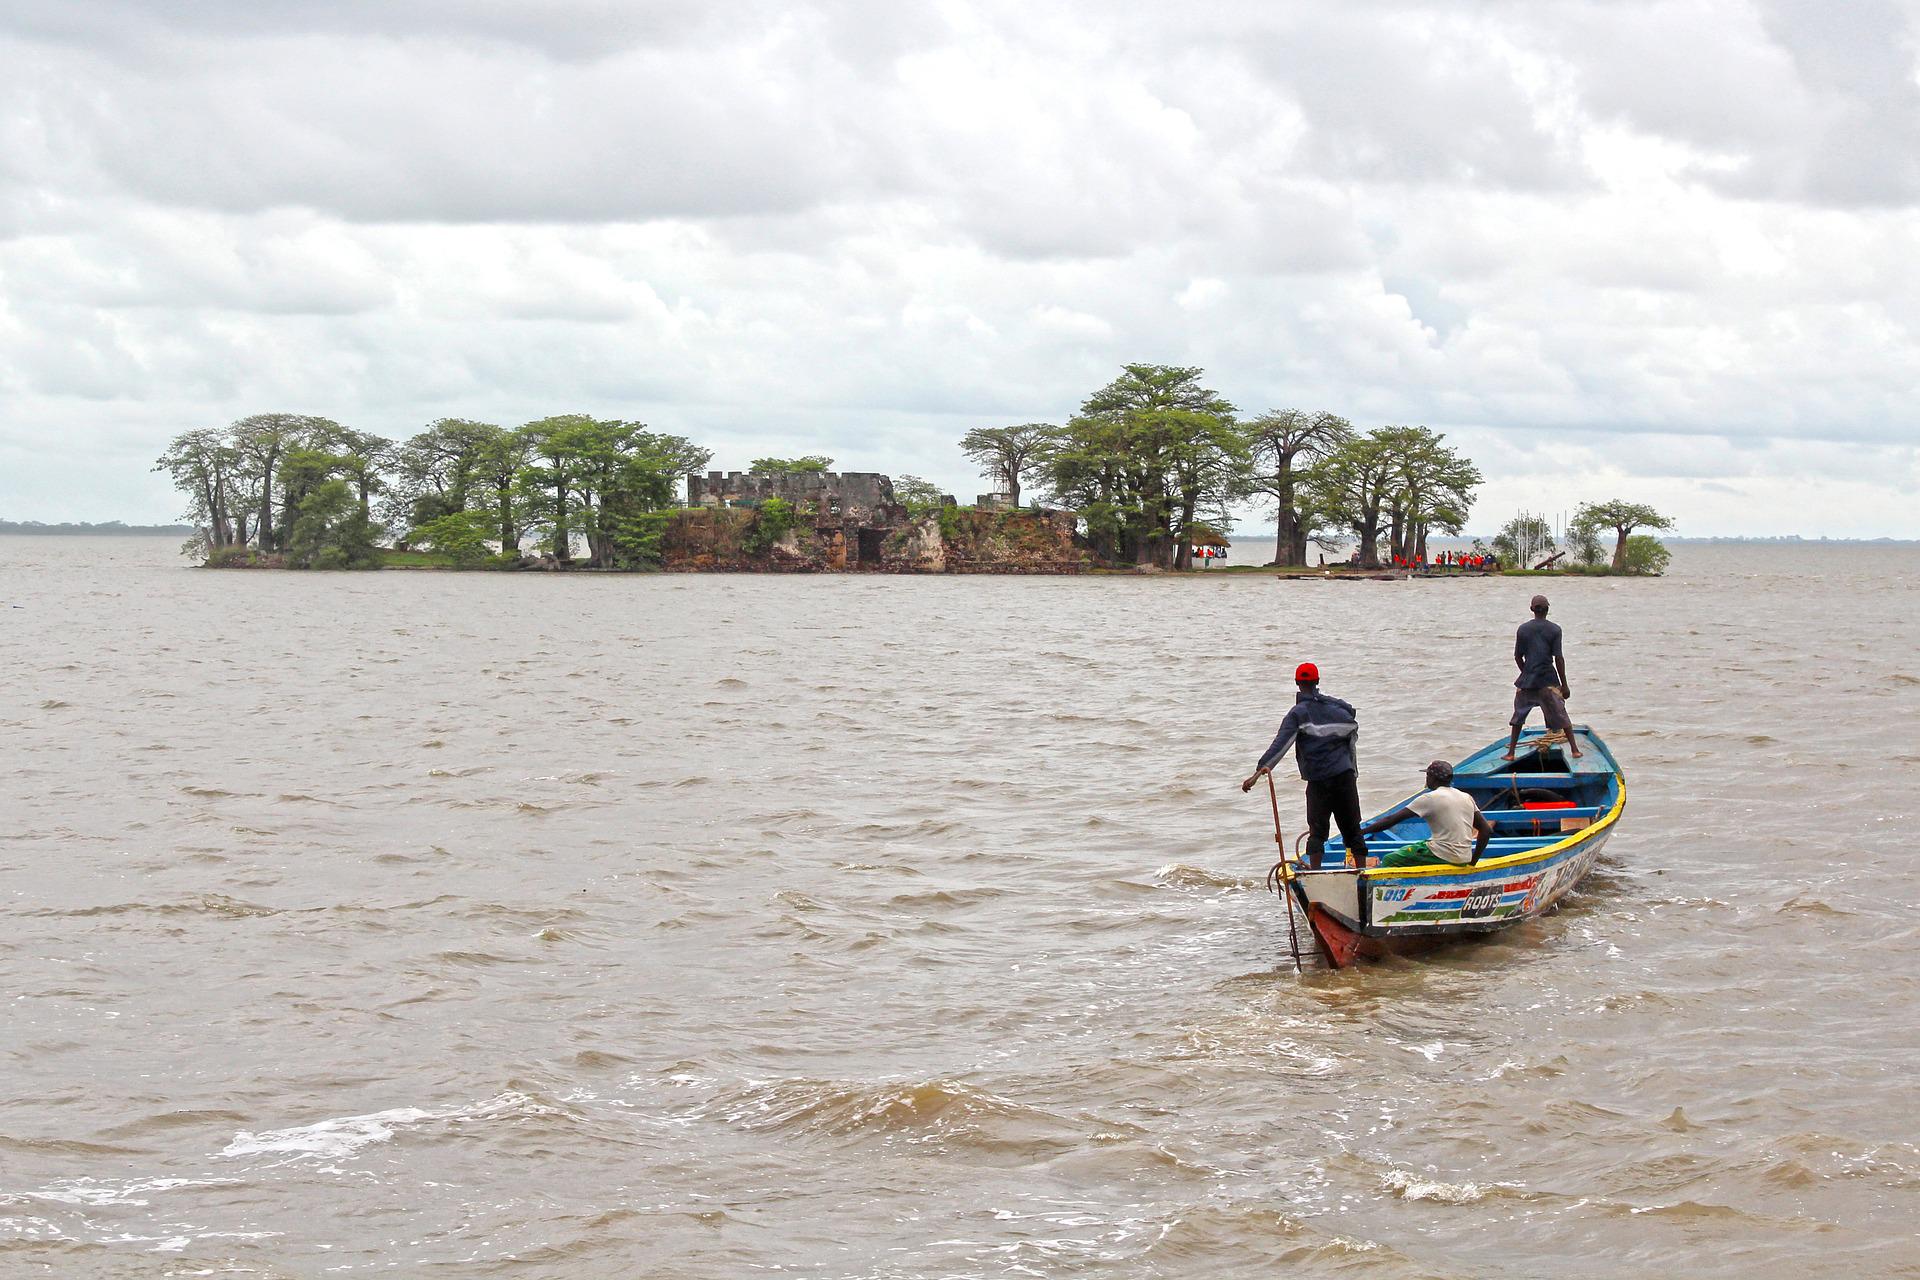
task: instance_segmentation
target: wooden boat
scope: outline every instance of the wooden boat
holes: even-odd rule
[[[1624,813],[1625,775],[1605,743],[1586,726],[1574,726],[1583,757],[1569,758],[1563,736],[1534,729],[1523,734],[1515,761],[1504,760],[1505,737],[1455,765],[1454,787],[1471,794],[1496,831],[1479,863],[1469,866],[1441,865],[1357,870],[1337,865],[1314,871],[1297,858],[1288,862],[1282,888],[1292,893],[1327,959],[1337,967],[1385,954],[1426,948],[1441,940],[1496,932],[1549,912],[1589,871]],[[1367,840],[1375,857],[1429,835],[1425,821],[1413,816]],[[1326,862],[1345,861],[1344,843],[1337,835],[1328,840]]]

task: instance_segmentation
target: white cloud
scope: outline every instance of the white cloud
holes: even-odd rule
[[[1914,396],[1920,385],[1920,190],[1914,3],[1813,4],[1806,0],[1543,0],[1464,7],[1420,0],[966,4],[502,2],[18,0],[0,18],[0,516],[164,518],[175,503],[145,466],[172,432],[267,409],[319,412],[393,435],[448,413],[507,422],[574,408],[643,418],[709,443],[725,465],[768,451],[828,451],[847,465],[921,474],[966,494],[978,487],[953,443],[969,425],[1062,418],[1126,359],[1200,365],[1242,407],[1332,407],[1361,423],[1425,422],[1468,441],[1490,474],[1482,511],[1627,489],[1679,511],[1688,528],[1916,534]]]

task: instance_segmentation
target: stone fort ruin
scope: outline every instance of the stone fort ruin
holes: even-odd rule
[[[704,476],[688,476],[688,506],[699,508],[756,507],[774,497],[789,502],[822,541],[828,566],[835,569],[881,568],[887,564],[887,536],[909,524],[909,514],[896,497],[890,477],[877,473],[804,472],[768,475],[750,473],[710,471]]]
[[[662,567],[670,571],[953,573],[1080,573],[1087,560],[1075,541],[1075,515],[1065,511],[1014,511],[1000,495],[984,495],[977,508],[961,508],[947,495],[943,512],[913,517],[895,493],[890,477],[879,473],[827,472],[770,475],[714,471],[688,477],[688,509],[675,513],[663,537]],[[777,497],[792,505],[796,518],[779,541],[767,546],[753,547],[747,539],[764,504]]]

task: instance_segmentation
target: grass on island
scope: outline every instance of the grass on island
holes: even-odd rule
[[[389,548],[379,548],[380,568],[425,569],[449,569],[461,567],[452,556],[441,553],[416,550],[401,551]]]

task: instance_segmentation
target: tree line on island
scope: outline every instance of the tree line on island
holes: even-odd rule
[[[542,541],[562,563],[573,562],[577,538],[592,568],[643,567],[657,559],[659,537],[671,510],[678,506],[681,479],[705,467],[712,456],[683,437],[648,431],[644,424],[573,414],[544,418],[513,428],[464,419],[440,419],[404,442],[394,442],[313,415],[263,414],[240,419],[224,429],[191,430],[175,438],[157,463],[189,497],[186,517],[199,528],[198,543],[215,563],[247,551],[280,558],[294,567],[338,568],[371,567],[381,562],[379,547],[388,539],[428,547],[460,564],[519,557],[528,541]]]
[[[535,547],[568,565],[583,547],[588,568],[644,568],[658,563],[666,524],[684,500],[683,479],[707,469],[712,453],[681,436],[651,431],[642,423],[567,413],[512,427],[449,417],[398,443],[315,416],[273,413],[180,434],[156,463],[187,496],[195,547],[213,563],[256,558],[300,568],[374,567],[391,555],[382,544],[424,548],[459,565],[515,561]],[[1277,565],[1304,565],[1310,546],[1354,542],[1361,565],[1426,559],[1428,537],[1461,533],[1482,477],[1475,465],[1426,427],[1390,426],[1362,431],[1334,413],[1275,410],[1244,418],[1190,367],[1131,363],[1063,424],[1033,423],[968,431],[959,445],[1016,508],[1029,489],[1077,515],[1091,551],[1104,563],[1188,569],[1195,543],[1229,527],[1232,508],[1264,499],[1276,509]],[[934,485],[903,475],[894,490],[912,515],[924,515],[945,501]],[[831,458],[756,458],[757,474],[826,471]]]

